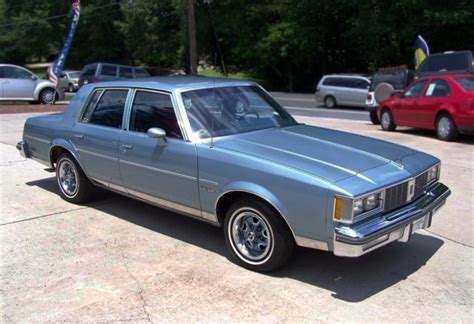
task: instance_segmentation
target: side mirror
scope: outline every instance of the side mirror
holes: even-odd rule
[[[35,81],[39,80],[37,79],[39,78],[34,75],[32,75],[31,78],[31,80]]]
[[[159,128],[151,128],[147,130],[147,135],[151,138],[157,139],[160,146],[166,146],[167,141],[166,140],[166,133],[163,129]]]

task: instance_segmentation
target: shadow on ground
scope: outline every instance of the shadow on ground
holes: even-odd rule
[[[395,243],[361,257],[353,259],[336,257],[332,253],[302,248],[297,248],[289,265],[283,269],[267,275],[279,278],[290,278],[331,291],[334,298],[350,302],[360,302],[380,292],[405,279],[422,267],[436,252],[443,244],[442,240],[429,236],[415,234],[407,244]],[[98,190],[96,200],[86,205],[87,206],[137,225],[170,237],[199,247],[220,255],[228,257],[228,253],[221,229],[187,217],[111,193]],[[59,194],[54,177],[28,182],[28,186],[36,186],[57,194],[59,200]]]

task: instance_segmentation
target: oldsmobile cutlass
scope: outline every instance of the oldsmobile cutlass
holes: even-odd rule
[[[63,113],[29,118],[25,123],[23,139],[17,146],[23,156],[42,162],[55,172],[61,198],[73,203],[84,203],[93,198],[94,185],[223,227],[224,236],[232,258],[240,265],[256,271],[270,271],[282,266],[289,260],[295,245],[329,251],[339,256],[357,257],[395,241],[407,242],[413,233],[431,225],[433,215],[445,202],[451,191],[439,181],[441,167],[438,158],[396,144],[348,133],[300,124],[261,87],[254,82],[198,77],[165,77],[152,79],[109,82],[83,86]]]

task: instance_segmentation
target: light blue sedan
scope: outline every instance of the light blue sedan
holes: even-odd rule
[[[256,271],[270,271],[282,266],[289,260],[295,245],[329,251],[339,256],[356,257],[395,241],[406,242],[415,231],[431,226],[433,215],[445,202],[450,193],[449,189],[439,181],[440,161],[433,156],[391,143],[348,133],[300,124],[262,88],[254,82],[198,77],[164,77],[155,79],[121,81],[88,85],[81,88],[64,113],[29,118],[25,124],[23,140],[16,145],[24,156],[40,161],[54,170],[62,198],[72,203],[83,203],[94,197],[94,186],[104,187],[123,195],[179,212],[223,228],[226,241],[233,259],[242,266]]]

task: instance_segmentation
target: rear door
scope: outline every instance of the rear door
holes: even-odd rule
[[[349,93],[348,92],[349,100],[348,105],[355,106],[365,106],[365,102],[367,98],[368,91],[370,84],[368,80],[360,78],[354,78],[352,79],[348,79],[347,81],[350,88],[348,89]]]
[[[102,89],[96,89],[89,97],[88,103],[79,121],[75,125],[72,130],[71,140],[76,147],[79,153],[81,162],[87,175],[97,181],[114,189],[121,189],[121,179],[119,171],[118,159],[119,139],[122,132],[124,109],[129,94],[129,90],[124,88],[117,88],[109,89],[106,88]]]
[[[417,112],[417,108],[418,102],[425,87],[429,80],[421,80],[411,85],[405,92],[404,92],[400,98],[396,107],[393,107],[392,111],[395,123],[399,125],[412,125],[416,124],[418,119]]]
[[[119,153],[120,167],[123,183],[129,194],[175,209],[201,217],[197,177],[197,154],[195,144],[184,140],[177,118],[171,95],[166,92],[146,90],[136,90],[132,103],[127,130],[121,133]],[[149,138],[146,132],[151,128],[162,128],[166,133],[166,141],[162,142],[155,138]]]
[[[24,69],[18,67],[10,66],[5,66],[3,69],[3,77],[2,81],[3,91],[3,97],[7,99],[24,99],[33,100],[36,82],[33,78],[35,76],[28,71]]]

